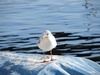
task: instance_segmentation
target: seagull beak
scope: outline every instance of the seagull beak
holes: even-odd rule
[[[44,35],[43,38],[46,38],[48,36]]]

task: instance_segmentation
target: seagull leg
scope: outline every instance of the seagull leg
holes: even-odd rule
[[[51,60],[52,61],[53,61],[52,54],[52,50],[50,50]]]
[[[44,57],[43,61],[44,63],[48,61],[45,60],[45,53],[43,51],[43,59]]]
[[[43,51],[43,62],[45,62],[45,53]]]

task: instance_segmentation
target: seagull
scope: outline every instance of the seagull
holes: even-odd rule
[[[52,49],[56,47],[57,45],[56,39],[55,38],[49,30],[45,30],[43,34],[40,38],[39,40],[38,47],[43,50],[43,55],[45,56],[44,50],[45,51],[50,51],[51,59],[51,61],[53,61],[52,54]],[[46,62],[45,58],[43,62]]]

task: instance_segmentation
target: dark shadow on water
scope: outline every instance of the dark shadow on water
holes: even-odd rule
[[[91,41],[91,40],[100,38],[100,36],[94,36],[96,35],[88,36],[83,36],[75,35],[77,36],[73,35],[76,33],[69,33],[59,32],[55,32],[54,35],[56,37],[58,45],[57,46],[54,50],[53,48],[53,54],[56,55],[71,55],[81,57],[85,57],[90,59],[94,61],[100,61],[99,56],[100,58],[100,41]],[[40,49],[36,46],[38,45],[34,46],[27,47],[25,46],[26,47],[19,48],[15,46],[5,47],[0,49],[2,51],[13,51],[18,52],[29,53],[33,53],[42,54],[42,50],[38,50]],[[23,44],[28,43],[24,41],[26,40],[30,40],[27,38],[21,38],[20,37],[21,41],[12,42],[10,43],[15,43],[16,45],[19,44]],[[79,42],[79,44],[68,44],[67,42],[71,42],[75,43],[72,41],[78,41],[81,40],[85,40],[84,44],[83,42]],[[45,52],[46,54],[50,54],[50,52]],[[33,44],[29,44],[31,45],[35,45],[35,43],[31,43]],[[94,54],[97,54],[97,56],[92,55]],[[65,43],[61,44],[62,42],[66,42]],[[90,40],[89,42],[86,40]],[[33,39],[35,38],[30,38]],[[1,41],[3,41],[2,39]],[[98,52],[95,52],[96,51]]]

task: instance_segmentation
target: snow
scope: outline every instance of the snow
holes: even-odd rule
[[[43,55],[35,54],[26,54],[22,53],[8,52],[0,52],[0,75],[100,75],[100,65],[99,65],[96,63],[92,61],[81,57],[65,56],[54,56],[52,57],[56,60],[52,61],[48,60],[48,62],[43,63]],[[49,58],[50,56],[48,55],[45,57]]]

